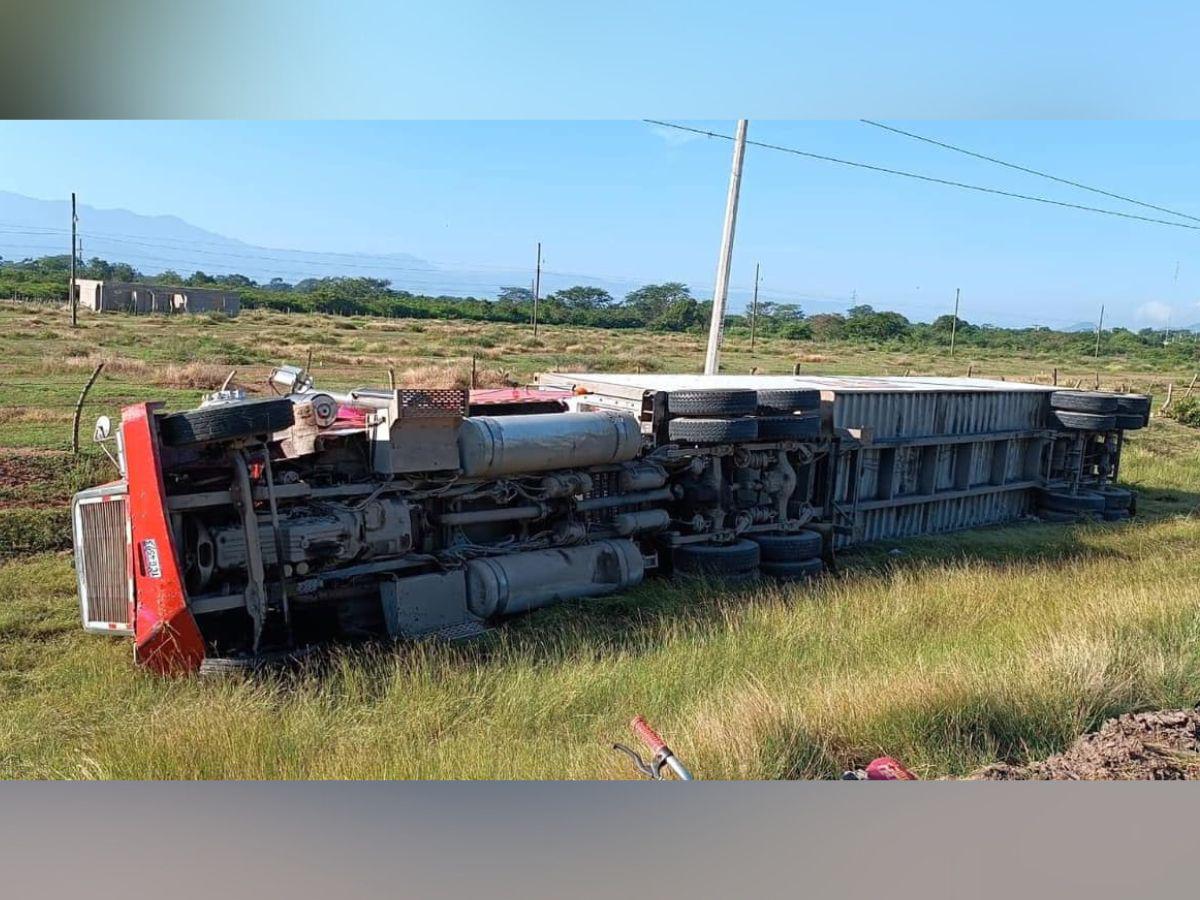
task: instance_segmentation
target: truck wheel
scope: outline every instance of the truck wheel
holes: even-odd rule
[[[714,390],[682,390],[670,392],[667,398],[667,411],[673,416],[690,416],[699,417],[722,416],[744,416],[754,414],[757,408],[757,393],[752,390],[738,389]]]
[[[792,533],[751,533],[748,537],[759,546],[761,559],[764,563],[783,562],[794,562],[811,559],[820,555],[823,543],[822,536],[815,531],[803,530]]]
[[[749,540],[741,539],[729,544],[702,543],[682,544],[673,548],[672,557],[675,572],[696,575],[723,576],[752,572],[758,567],[760,560],[759,545]]]
[[[1064,491],[1039,490],[1038,506],[1042,509],[1060,512],[1075,513],[1100,513],[1105,509],[1106,505],[1105,497],[1098,492],[1090,491],[1084,491],[1074,494]]]
[[[1133,394],[1123,394],[1117,396],[1117,415],[1137,415],[1143,419],[1143,426],[1148,424],[1151,408],[1151,399],[1149,395]]]
[[[1137,430],[1145,427],[1148,423],[1145,417],[1139,413],[1124,413],[1118,412],[1115,416],[1116,423],[1115,428],[1122,430]]]
[[[759,413],[764,415],[783,414],[801,411],[819,410],[821,401],[820,391],[815,389],[771,389],[757,391],[757,408]]]
[[[820,437],[820,413],[810,412],[805,414],[759,416],[756,420],[758,424],[758,440],[768,440],[810,439]]]
[[[787,562],[765,562],[759,567],[762,575],[780,580],[791,581],[808,579],[820,574],[824,568],[823,561],[817,557],[803,560]]]
[[[158,420],[159,433],[164,443],[171,446],[181,446],[267,434],[290,427],[294,421],[294,408],[291,399],[271,398],[203,408],[160,416]]]
[[[1074,391],[1057,391],[1050,394],[1050,405],[1053,409],[1084,413],[1103,414],[1112,414],[1117,412],[1118,408],[1117,396],[1113,394],[1096,392]]]
[[[668,436],[671,441],[695,444],[714,444],[753,441],[758,437],[758,423],[756,419],[750,418],[715,419],[687,418],[672,419],[668,424]]]
[[[1103,414],[1063,411],[1052,409],[1051,414],[1052,420],[1062,428],[1067,429],[1100,432],[1114,430],[1117,426],[1117,414]]]

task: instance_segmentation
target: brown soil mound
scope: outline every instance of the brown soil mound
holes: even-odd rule
[[[977,771],[969,778],[987,780],[1200,780],[1200,710],[1193,709],[1130,714],[1108,720],[1098,731],[1084,735],[1063,753],[1025,766],[998,764]]]

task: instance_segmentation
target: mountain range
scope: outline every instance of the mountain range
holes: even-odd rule
[[[125,262],[150,276],[168,269],[187,275],[199,269],[212,275],[241,273],[263,284],[276,277],[292,283],[308,278],[357,276],[387,279],[397,289],[435,295],[494,297],[503,286],[531,284],[534,272],[502,267],[459,268],[439,265],[411,254],[324,253],[258,246],[191,224],[175,215],[148,216],[122,209],[102,209],[80,203],[77,208],[83,259],[99,257],[111,262]],[[0,190],[0,258],[12,260],[69,253],[70,201],[37,199]],[[543,295],[578,283],[603,288],[617,298],[639,287],[640,283],[585,274],[543,272],[540,285]]]

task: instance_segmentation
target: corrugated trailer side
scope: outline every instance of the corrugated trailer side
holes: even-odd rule
[[[840,545],[964,529],[1011,521],[1032,510],[1035,489],[1044,485],[1053,430],[1047,425],[1051,387],[983,379],[914,377],[637,375],[597,373],[547,373],[539,378],[543,386],[625,397],[631,389],[644,390],[646,397],[677,390],[737,388],[761,389],[804,388],[821,390],[824,417],[833,434],[861,434],[861,444],[847,440],[848,449],[837,469],[833,492],[835,524],[847,527],[837,540]]]

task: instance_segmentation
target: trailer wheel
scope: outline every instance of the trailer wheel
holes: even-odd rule
[[[811,412],[805,414],[760,416],[756,420],[758,424],[758,440],[768,440],[810,439],[819,437],[821,421],[819,413]]]
[[[819,556],[821,552],[823,543],[822,536],[815,531],[804,530],[792,533],[751,533],[748,538],[759,545],[761,558],[764,563],[804,561]]]
[[[1063,411],[1052,409],[1052,418],[1061,428],[1075,430],[1101,432],[1114,430],[1117,426],[1117,414],[1103,414]]]
[[[290,399],[272,398],[203,408],[160,416],[158,421],[159,433],[164,443],[171,446],[180,446],[266,434],[290,427],[294,421],[294,406]]]
[[[757,391],[757,408],[759,413],[767,415],[778,414],[785,414],[800,411],[820,410],[821,400],[820,391],[815,389],[770,389]]]
[[[667,411],[674,416],[691,416],[698,417],[721,416],[742,416],[751,415],[756,412],[758,401],[756,391],[743,389],[729,389],[721,390],[682,390],[670,392],[667,397]]]
[[[1141,416],[1144,425],[1148,424],[1151,408],[1151,399],[1149,395],[1133,394],[1123,394],[1117,396],[1117,415]]]
[[[760,560],[759,545],[749,540],[741,539],[729,544],[702,543],[682,544],[673,548],[672,557],[675,573],[716,576],[721,577],[751,572],[758,567]]]
[[[1122,430],[1137,430],[1145,427],[1148,423],[1145,417],[1139,413],[1123,413],[1119,412],[1115,416],[1116,423],[1115,428]]]
[[[787,562],[765,562],[759,567],[762,575],[780,580],[791,581],[808,579],[818,575],[824,570],[824,564],[820,558],[812,558],[803,560]]]
[[[668,436],[671,441],[694,444],[714,444],[753,441],[758,437],[758,421],[752,418],[714,419],[689,418],[671,419],[668,424]]]
[[[1072,513],[1100,513],[1106,508],[1106,498],[1100,493],[1092,491],[1084,491],[1074,494],[1064,491],[1040,490],[1038,504],[1043,510]]]
[[[1118,399],[1116,395],[1107,393],[1077,391],[1057,391],[1050,394],[1050,404],[1053,409],[1084,413],[1103,414],[1112,414],[1118,412]]]

